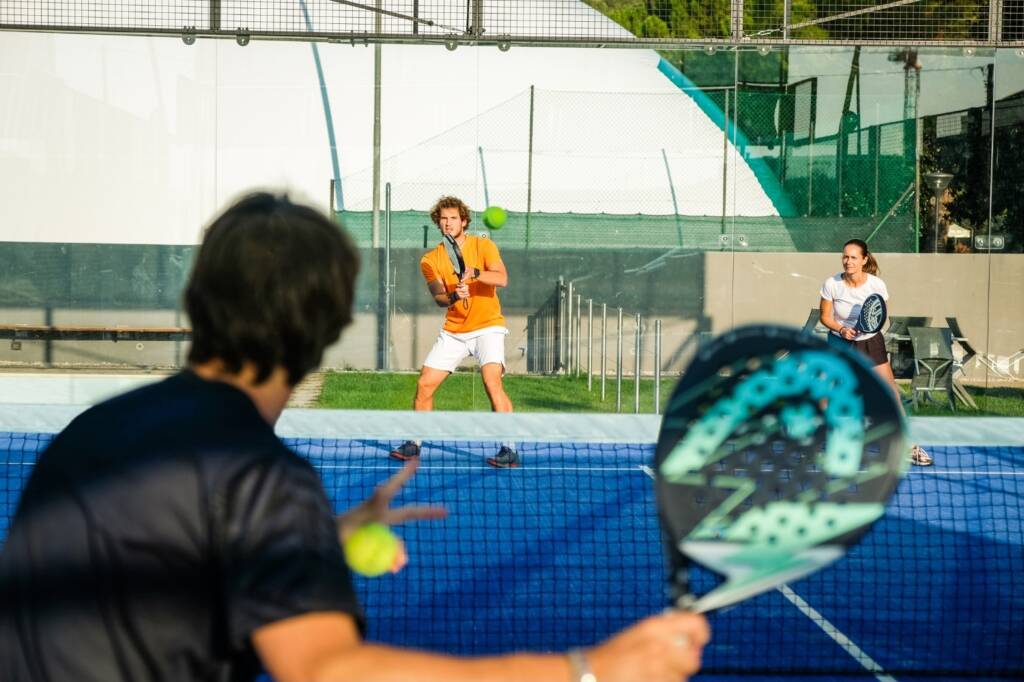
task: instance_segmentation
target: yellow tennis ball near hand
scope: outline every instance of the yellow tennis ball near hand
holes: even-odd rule
[[[379,523],[369,523],[358,527],[344,542],[343,547],[346,560],[352,570],[367,577],[376,577],[388,572],[396,562],[400,547],[400,540],[386,525]]]

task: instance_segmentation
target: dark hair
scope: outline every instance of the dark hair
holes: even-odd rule
[[[442,196],[431,209],[430,213],[430,217],[436,226],[440,226],[440,213],[442,208],[458,208],[461,219],[466,222],[467,228],[471,221],[471,216],[469,207],[459,198],[452,196]]]
[[[286,369],[289,383],[293,386],[320,363],[325,348],[338,339],[342,329],[351,322],[355,279],[360,264],[357,249],[342,228],[311,207],[292,203],[287,196],[256,192],[239,200],[210,225],[197,252],[183,301],[193,329],[193,340],[188,359],[195,364],[219,358],[231,372],[239,372],[246,361],[255,364],[258,384],[264,382],[278,365]]]
[[[858,239],[850,239],[843,245],[843,249],[852,244],[860,248],[862,254],[867,260],[863,268],[864,272],[877,276],[880,272],[877,261],[874,256],[870,251],[865,241]]]

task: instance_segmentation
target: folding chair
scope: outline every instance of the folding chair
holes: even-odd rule
[[[999,368],[994,358],[989,353],[980,353],[969,343],[968,339],[959,326],[957,318],[953,317],[946,317],[946,322],[952,334],[953,339],[959,344],[964,351],[965,355],[960,364],[965,367],[969,360],[976,357],[978,362],[982,364],[990,371],[997,376],[1005,378],[1012,378],[1011,375]],[[1012,365],[1012,355],[1010,364]]]
[[[811,308],[807,318],[802,329],[806,333],[824,337],[828,334],[828,330],[820,321],[820,308]]]
[[[960,346],[964,353],[962,358],[958,360],[954,357],[954,366],[953,389],[956,396],[967,406],[978,409],[976,404],[957,374],[965,375],[964,368],[972,358],[978,356],[977,352],[970,344],[968,340],[963,334],[955,317],[946,317],[945,320],[954,340]]]
[[[951,409],[955,410],[953,385],[954,359],[952,351],[952,334],[950,330],[930,327],[913,327],[908,327],[914,354],[915,373],[911,381],[911,391],[913,406],[918,407],[919,395],[924,394],[924,400],[932,401],[934,393],[943,393]]]
[[[903,379],[912,378],[915,372],[915,367],[912,354],[911,340],[908,331],[909,326],[926,327],[930,324],[931,318],[919,316],[890,316],[888,328],[884,334],[886,349],[889,354],[891,368],[896,379]]]

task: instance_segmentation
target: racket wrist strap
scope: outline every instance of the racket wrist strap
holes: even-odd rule
[[[449,306],[454,305],[459,299],[457,293],[453,291],[448,294]]]
[[[566,655],[572,672],[572,678],[573,682],[597,682],[597,679],[591,670],[585,654],[582,649],[574,648],[568,651]]]

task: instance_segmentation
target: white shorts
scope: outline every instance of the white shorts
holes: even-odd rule
[[[466,334],[455,334],[442,330],[424,362],[425,366],[449,372],[453,372],[465,358],[471,356],[477,358],[481,366],[492,363],[501,364],[503,373],[505,369],[504,350],[505,337],[509,332],[505,327],[492,327]]]

